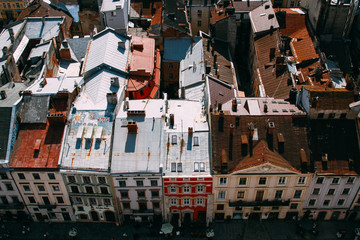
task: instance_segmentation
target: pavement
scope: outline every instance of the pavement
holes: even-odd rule
[[[214,230],[215,236],[213,240],[299,240],[305,239],[314,240],[337,240],[336,233],[341,229],[347,231],[342,239],[350,240],[354,240],[354,229],[360,226],[360,221],[322,221],[317,223],[318,234],[315,237],[312,233],[312,229],[314,222],[310,220],[295,222],[297,221],[272,220],[260,221],[248,220],[250,221],[242,220],[237,222],[233,221],[215,222],[211,225]],[[151,229],[148,225],[142,224],[132,224],[117,226],[113,223],[73,223],[69,222],[57,223],[38,223],[32,222],[29,224],[30,228],[30,232],[22,233],[22,222],[3,222],[0,230],[1,234],[0,239],[33,240],[131,240],[135,239],[144,240],[154,240],[167,239],[159,234],[161,226],[153,226]],[[177,240],[206,240],[205,229],[195,224],[184,229],[180,229],[182,235],[166,238]],[[69,237],[69,230],[74,227],[78,230],[78,235],[74,238]],[[4,238],[4,232],[8,232],[9,236]],[[299,232],[299,225],[303,231]],[[48,232],[48,236],[43,235]],[[125,232],[126,236],[123,236]]]

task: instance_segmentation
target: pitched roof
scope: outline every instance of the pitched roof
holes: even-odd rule
[[[89,37],[85,37],[81,38],[69,38],[65,40],[68,44],[71,51],[76,56],[74,56],[78,62],[81,62],[83,57],[85,57],[89,42],[92,39]]]
[[[234,98],[234,90],[231,85],[228,84],[210,76],[208,76],[207,79],[207,83],[208,93],[207,93],[209,101],[209,105],[210,105],[216,108],[218,104],[222,104],[222,105]]]
[[[188,21],[186,19],[185,6],[182,1],[178,0],[163,0],[163,24],[168,27],[174,28],[178,31],[188,34],[190,33],[190,29]]]
[[[253,150],[253,154],[252,155],[248,154],[245,158],[241,160],[233,170],[232,172],[234,172],[245,169],[253,167],[267,163],[270,163],[276,166],[282,167],[292,171],[299,171],[293,167],[283,156],[276,152],[270,150],[266,141],[265,140],[261,140],[254,146]]]
[[[253,149],[253,154],[257,156],[263,154],[263,147],[266,143],[268,149],[273,149],[273,154],[267,152],[268,156],[277,160],[284,164],[284,161],[278,159],[278,153],[284,159],[294,168],[298,170],[302,170],[301,154],[300,153],[301,149],[304,149],[307,160],[310,161],[310,152],[309,148],[306,121],[307,123],[306,115],[284,115],[274,116],[270,115],[250,116],[244,116],[240,114],[230,114],[227,110],[223,108],[224,114],[223,124],[224,128],[223,132],[219,131],[219,120],[220,116],[218,112],[211,113],[211,121],[212,131],[211,135],[212,141],[212,157],[215,173],[221,173],[222,162],[227,162],[227,168],[228,172],[233,172],[241,161],[245,159],[244,154],[248,155],[250,153],[251,139],[249,133],[249,125],[254,126],[254,131],[252,143],[255,147],[257,142],[263,141],[258,148]],[[268,122],[273,122],[275,127],[273,135],[267,133]],[[279,133],[284,141],[283,153],[279,153]],[[232,138],[229,139],[230,131],[233,131]],[[248,161],[251,161],[256,159],[249,158]],[[234,130],[229,130],[232,125]],[[245,144],[245,148],[241,144]]]
[[[163,61],[170,62],[179,62],[183,59],[184,59],[191,46],[191,38],[187,37],[185,38],[165,38],[164,41],[164,48]]]
[[[253,10],[263,4],[263,1],[235,1],[234,0],[233,5],[235,9],[235,12],[249,12]]]
[[[262,82],[265,92],[266,96],[283,99],[288,99],[291,86],[289,86],[287,82],[288,80],[288,76],[286,72],[279,72],[279,74],[276,73],[275,64],[275,58],[281,54],[278,47],[280,40],[279,32],[277,30],[272,33],[267,34],[264,36],[254,41],[254,45],[256,54],[258,72],[254,75],[258,82]],[[274,59],[270,59],[270,53],[271,49],[275,49],[274,54]]]
[[[95,72],[98,67],[102,67],[104,65],[122,73],[126,73],[129,60],[129,54],[130,42],[128,37],[117,34],[112,28],[108,28],[95,35],[90,43],[88,48],[88,52],[85,61],[85,74],[95,70]],[[123,43],[120,47],[119,42]]]

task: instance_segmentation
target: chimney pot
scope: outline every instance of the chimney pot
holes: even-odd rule
[[[193,133],[193,129],[194,128],[190,127],[188,129],[188,135],[192,135]]]

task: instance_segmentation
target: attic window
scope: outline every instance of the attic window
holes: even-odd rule
[[[172,135],[172,139],[171,143],[173,144],[177,144],[177,136],[176,135]]]
[[[295,110],[294,109],[290,109],[290,112],[295,112]]]
[[[286,109],[282,109],[282,112],[288,112],[288,110]]]
[[[271,110],[274,112],[278,112],[278,110],[276,109]]]

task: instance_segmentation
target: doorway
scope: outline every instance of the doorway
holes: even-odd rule
[[[115,222],[115,216],[113,212],[111,211],[106,211],[105,214],[106,221],[113,222]]]
[[[93,221],[99,221],[99,216],[97,212],[93,211],[89,212],[91,213],[91,217]]]

